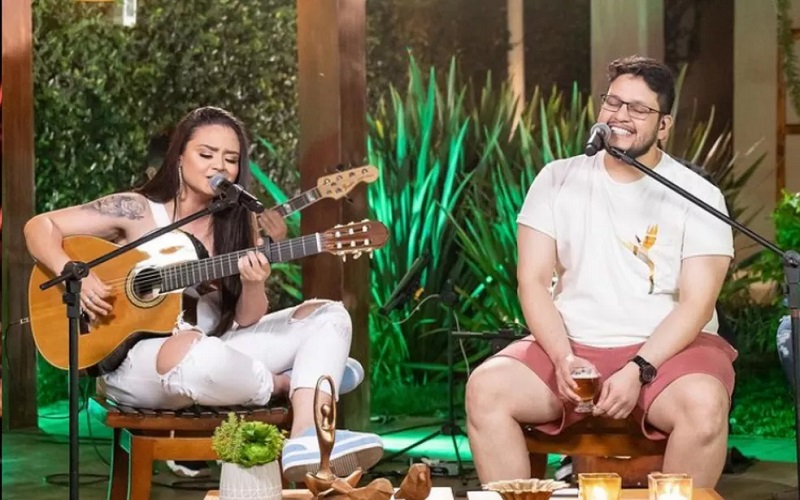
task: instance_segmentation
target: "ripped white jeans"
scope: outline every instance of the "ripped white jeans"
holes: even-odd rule
[[[330,375],[338,389],[343,375],[351,344],[352,330],[350,316],[341,303],[328,301],[308,301],[323,303],[304,319],[294,319],[295,307],[268,314],[254,325],[229,331],[218,338],[203,336],[193,344],[184,358],[171,370],[162,376],[156,371],[156,358],[159,350],[168,337],[143,340],[135,344],[119,368],[101,377],[98,391],[117,403],[134,407],[158,409],[178,409],[196,404],[214,406],[247,405],[265,405],[273,393],[273,374],[292,369],[290,395],[298,388],[315,388],[320,375]],[[322,390],[328,391],[327,384],[322,384]]]

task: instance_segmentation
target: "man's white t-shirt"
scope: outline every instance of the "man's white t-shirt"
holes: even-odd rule
[[[631,183],[618,183],[610,177],[603,163],[605,151],[593,157],[579,156],[550,163],[534,179],[516,222],[551,236],[556,242],[558,283],[554,291],[554,302],[562,317],[569,338],[578,343],[598,347],[616,347],[644,342],[677,304],[679,275],[683,258],[704,255],[733,256],[732,230],[729,226],[648,176]],[[720,190],[697,174],[664,153],[654,171],[727,215],[724,198]],[[717,334],[717,313],[703,331]]]

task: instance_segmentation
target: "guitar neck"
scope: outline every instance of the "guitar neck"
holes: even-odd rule
[[[161,284],[160,290],[162,293],[181,289],[201,283],[239,274],[238,260],[250,251],[254,251],[264,254],[271,263],[284,262],[298,259],[322,252],[322,240],[319,232],[309,235],[204,259],[165,266],[159,269]]]
[[[293,213],[303,209],[311,205],[316,202],[321,198],[321,194],[318,188],[314,187],[296,196],[282,204],[278,205],[275,209],[283,218],[287,217]]]

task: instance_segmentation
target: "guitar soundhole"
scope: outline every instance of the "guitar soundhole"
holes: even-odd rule
[[[161,287],[161,277],[157,270],[150,268],[146,268],[137,273],[133,283],[133,292],[136,298],[141,301],[146,301],[151,300],[156,297],[156,293]]]

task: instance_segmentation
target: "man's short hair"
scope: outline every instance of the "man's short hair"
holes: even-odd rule
[[[670,114],[675,100],[675,87],[673,74],[669,68],[655,59],[634,55],[612,61],[608,66],[608,74],[609,84],[622,75],[629,74],[643,78],[650,89],[657,94],[660,111],[665,114]]]

